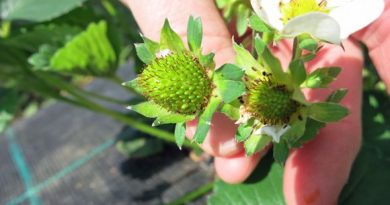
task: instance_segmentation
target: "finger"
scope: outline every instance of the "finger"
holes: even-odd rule
[[[385,9],[380,18],[378,19],[372,24],[366,28],[354,35],[358,40],[360,40],[367,45],[369,51],[369,55],[371,58],[380,76],[384,82],[386,86],[389,94],[390,92],[390,71],[389,67],[390,63],[390,59],[387,54],[390,52],[390,35],[388,35],[390,32],[390,1],[387,0]]]
[[[345,42],[345,52],[338,47],[326,48],[310,66],[311,69],[326,66],[339,66],[343,69],[338,78],[331,86],[332,89],[325,89],[318,91],[309,91],[306,93],[309,100],[313,101],[324,100],[331,90],[338,88],[347,88],[349,91],[342,104],[350,110],[351,114],[340,122],[327,125],[314,140],[304,145],[303,147],[292,152],[286,163],[284,178],[284,194],[289,205],[294,205],[336,204],[339,194],[347,180],[351,167],[360,147],[361,139],[361,128],[360,117],[361,107],[361,70],[363,61],[361,52],[356,45],[350,42]]]
[[[203,23],[203,34],[204,32],[202,47],[204,53],[215,52],[215,59],[217,66],[227,62],[234,62],[234,52],[232,48],[231,35],[225,25],[217,9],[213,0],[204,0],[200,1],[196,0],[186,0],[185,2],[180,0],[151,0],[147,1],[143,0],[121,0],[130,7],[135,18],[145,36],[155,40],[159,40],[160,31],[166,18],[168,19],[173,29],[185,40],[186,36],[188,18],[192,15],[192,16],[201,18]]]
[[[242,152],[243,148],[242,144],[237,143],[234,138],[236,132],[237,126],[236,124],[224,115],[219,113],[216,113],[213,118],[211,125],[210,130],[205,140],[201,145],[204,150],[208,153],[214,156],[224,157],[228,157],[236,154]],[[197,120],[195,120],[187,123],[186,135],[191,139],[194,135],[196,130]]]
[[[245,156],[244,152],[239,154],[233,157],[228,158],[224,158],[216,157],[215,160],[215,168],[218,175],[221,179],[228,183],[233,183],[231,184],[239,183],[245,180],[252,172],[263,155],[263,153],[258,153],[249,157]]]

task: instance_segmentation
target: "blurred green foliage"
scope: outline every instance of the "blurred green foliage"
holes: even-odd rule
[[[14,99],[18,105],[18,99],[35,99],[52,98],[66,101],[86,107],[90,106],[87,101],[82,101],[82,97],[89,95],[77,85],[76,80],[83,76],[101,77],[113,80],[119,83],[120,79],[114,73],[120,65],[127,62],[129,58],[133,58],[137,65],[141,64],[135,57],[134,43],[140,40],[138,28],[129,10],[119,2],[114,0],[71,0],[67,1],[57,0],[0,0],[0,88],[6,92],[11,92],[18,97]],[[100,99],[107,99],[103,96],[91,94],[88,96],[95,96]],[[22,113],[17,108],[14,113]],[[2,103],[0,107],[6,107]]]
[[[248,29],[247,19],[251,14],[251,8],[250,1],[248,0],[216,0],[216,3],[217,7],[221,9],[222,11],[223,16],[227,22],[233,22],[235,25],[235,29],[237,32],[238,36],[243,36],[246,32]]]
[[[0,0],[0,134],[15,117],[30,115],[38,109],[41,103],[48,99],[55,99],[107,115],[147,134],[169,141],[174,141],[173,135],[168,131],[151,127],[145,124],[141,116],[129,116],[106,107],[100,103],[104,101],[124,106],[131,102],[123,101],[83,89],[83,82],[93,78],[102,78],[120,85],[123,81],[128,80],[117,76],[117,68],[131,60],[136,72],[143,64],[136,56],[136,51],[134,44],[142,40],[139,34],[139,30],[128,8],[116,0]],[[118,141],[117,147],[122,153],[131,157],[143,157],[161,151],[161,141],[148,136],[129,140],[122,139]],[[134,96],[133,91],[128,91]]]

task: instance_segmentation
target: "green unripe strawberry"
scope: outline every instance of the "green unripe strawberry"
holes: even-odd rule
[[[268,76],[266,76],[260,80],[253,81],[248,88],[247,92],[247,96],[245,98],[245,104],[246,110],[250,112],[254,116],[261,122],[264,124],[273,125],[279,125],[284,124],[289,122],[291,115],[297,111],[299,104],[295,101],[291,99],[292,93],[291,91],[287,90],[286,86],[273,83],[271,78]]]
[[[181,53],[172,53],[161,58],[157,58],[147,66],[139,76],[137,82],[141,89],[142,94],[150,100],[154,101],[155,103],[172,112],[189,115],[195,114],[202,110],[207,104],[212,91],[212,83],[205,67],[200,64],[197,58],[186,52]]]

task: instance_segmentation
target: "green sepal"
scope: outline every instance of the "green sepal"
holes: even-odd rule
[[[266,44],[261,38],[258,34],[256,34],[255,39],[255,49],[258,56],[261,56],[263,53],[267,45]]]
[[[331,102],[338,103],[345,97],[348,92],[348,90],[343,88],[339,89],[338,89],[334,91],[328,96],[327,101],[327,102]]]
[[[158,126],[164,124],[171,124],[185,122],[190,121],[194,119],[195,119],[196,115],[185,115],[174,113],[169,113],[171,114],[167,115],[158,116],[153,123],[152,126]]]
[[[248,26],[247,19],[250,14],[250,10],[245,4],[241,4],[237,6],[236,17],[236,28],[238,35],[238,36],[242,36],[247,30]]]
[[[200,53],[202,38],[203,35],[201,34],[203,33],[201,19],[199,18],[195,18],[192,16],[191,15],[188,22],[187,33],[187,39],[188,45],[191,51],[195,53]]]
[[[326,126],[326,123],[322,122],[309,118],[304,118],[304,120],[306,120],[305,124],[305,128],[304,132],[301,137],[296,141],[289,144],[294,147],[299,147],[311,140],[318,134],[320,129]],[[340,102],[343,97],[347,94],[347,90],[345,89],[339,89],[334,91],[333,91],[327,99],[327,102],[331,102],[336,103]],[[288,130],[286,133],[289,132]]]
[[[149,52],[153,54],[157,53],[160,49],[160,44],[150,39],[145,37],[146,36],[141,35],[141,37],[143,40],[145,45]]]
[[[147,47],[144,43],[136,43],[138,44],[134,44],[136,51],[136,53],[138,57],[143,63],[148,64],[154,60],[155,56],[155,54],[150,52]]]
[[[341,68],[337,67],[323,67],[325,68],[320,68],[316,70],[309,74],[309,75],[305,81],[302,85],[302,87],[311,88],[325,88],[332,82],[333,82],[340,72],[341,70]]]
[[[284,38],[283,36],[276,32],[265,32],[263,33],[262,34],[262,38],[263,40],[267,45],[272,43],[275,42],[276,42]]]
[[[253,130],[253,119],[251,122],[240,124],[238,128],[236,133],[235,138],[237,142],[242,142],[248,139],[248,137],[252,134]]]
[[[290,79],[289,79],[287,74],[283,71],[282,66],[278,58],[275,57],[269,49],[270,48],[266,47],[265,48],[262,55],[258,57],[263,61],[265,65],[265,69],[269,71],[269,72],[273,74],[275,80],[280,83],[287,85],[287,87],[291,87],[291,84]]]
[[[190,121],[196,117],[195,115],[185,115],[173,113],[170,112],[164,108],[151,101],[147,101],[137,104],[138,105],[129,106],[129,110],[130,109],[146,117],[151,118],[158,118],[154,121],[152,126],[157,126],[162,124],[177,123]]]
[[[193,140],[200,144],[203,143],[204,139],[205,139],[210,127],[212,118],[214,114],[218,108],[221,102],[221,101],[220,97],[216,96],[212,96],[210,100],[203,113],[200,115],[197,127]]]
[[[161,31],[160,38],[160,49],[169,49],[176,52],[180,52],[185,50],[184,44],[183,43],[180,37],[171,27],[167,19],[166,19],[164,23],[164,25]]]
[[[234,17],[237,12],[237,7],[242,3],[241,1],[231,0],[216,0],[215,2],[218,8],[222,10],[223,16],[225,20],[230,21],[231,21],[233,17]]]
[[[178,145],[179,149],[181,149],[184,143],[185,139],[185,123],[177,123],[175,127],[175,131],[174,133],[176,144]]]
[[[305,130],[302,136],[296,141],[289,144],[293,147],[300,147],[305,143],[306,143],[315,138],[319,132],[320,129],[324,127],[325,127],[326,123],[320,122],[310,118],[307,118],[306,121]]]
[[[240,104],[239,100],[235,100],[229,103],[224,103],[221,108],[220,111],[232,120],[237,121],[240,117]]]
[[[294,81],[295,85],[299,85],[298,86],[300,85],[305,81],[306,77],[306,71],[304,63],[301,59],[295,59],[297,60],[293,60],[289,65],[289,70],[293,79],[293,83]]]
[[[220,95],[221,95],[224,102],[229,103],[241,96],[245,91],[245,85],[244,83],[240,81],[226,80],[217,80],[215,83],[217,87],[217,89]]]
[[[233,64],[225,64],[215,71],[215,75],[219,76],[222,79],[226,80],[241,81],[243,76],[244,76],[244,71],[240,68]]]
[[[122,86],[125,86],[131,88],[135,91],[140,94],[142,94],[142,90],[141,86],[138,85],[138,83],[137,79],[138,78],[134,79],[133,80],[122,83]]]
[[[155,118],[157,117],[169,115],[170,113],[169,111],[163,108],[155,103],[151,101],[145,101],[147,102],[143,102],[136,105],[130,106],[128,108],[146,117],[151,118]]]
[[[316,40],[315,40],[310,37],[307,38],[301,39],[300,38],[299,44],[299,48],[310,51],[310,52],[314,53],[316,52],[318,48],[318,44]]]
[[[298,119],[298,117],[295,117],[295,118],[291,124],[290,126],[291,126],[283,135],[281,138],[286,140],[290,145],[299,145],[299,146],[303,143],[300,143],[301,139],[302,136],[304,135],[306,127],[307,117],[301,117],[301,119]]]
[[[242,81],[242,78],[245,72],[238,67],[232,64],[225,64],[215,72],[215,83],[217,87],[217,89],[220,95],[225,103],[229,103],[241,96],[245,91],[245,85]]]
[[[280,164],[282,166],[284,166],[286,160],[287,160],[289,153],[290,150],[286,141],[284,140],[282,140],[278,143],[273,143],[273,156],[276,162]]]
[[[230,4],[229,0],[216,0],[215,2],[217,6],[219,9],[223,9],[225,7],[230,5],[229,2]]]
[[[310,103],[306,100],[304,95],[302,91],[299,86],[294,86],[294,87],[293,91],[292,96],[291,98],[296,101],[304,105],[309,105]]]
[[[240,0],[217,0],[215,2],[217,6],[222,12],[223,18],[224,16],[225,21],[232,23],[235,22],[235,25],[238,36],[239,37],[243,36],[246,32],[248,27],[248,23],[247,20],[250,15],[252,10],[250,5],[249,2]]]
[[[266,70],[253,58],[253,57],[248,50],[237,44],[233,41],[233,47],[237,55],[236,56],[236,64],[240,67],[244,69],[246,75],[250,77],[255,78],[258,76],[258,73],[252,70],[252,67],[261,72]]]
[[[246,156],[250,156],[259,151],[263,150],[272,140],[272,138],[267,135],[251,135],[244,143],[244,145]]]
[[[308,62],[312,60],[316,57],[316,54],[312,53],[308,53],[303,55],[299,58],[304,62]]]
[[[215,67],[214,58],[215,54],[213,53],[208,53],[210,54],[204,55],[200,54],[199,61],[201,64],[202,65],[208,68],[213,68]]]
[[[142,39],[143,39],[144,43],[139,43],[135,44],[136,53],[138,57],[143,63],[148,64],[152,62],[156,57],[156,53],[159,51],[160,47],[160,46],[158,43],[151,40],[141,35]]]
[[[249,24],[252,29],[258,32],[264,33],[268,33],[272,31],[272,30],[261,18],[256,15],[252,15],[249,19]]]
[[[308,108],[308,113],[309,117],[318,121],[323,122],[336,122],[347,116],[349,114],[349,110],[346,108],[336,103],[328,102],[321,102],[319,103],[315,103],[311,104]]]

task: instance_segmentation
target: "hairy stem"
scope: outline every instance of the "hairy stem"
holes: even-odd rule
[[[175,143],[175,138],[173,134],[164,130],[152,127],[128,116],[122,113],[115,111],[111,110],[96,103],[81,95],[75,90],[73,90],[73,86],[70,86],[68,83],[61,80],[51,78],[51,76],[42,76],[41,79],[45,81],[49,85],[65,91],[74,99],[62,96],[53,96],[56,98],[71,104],[78,106],[100,113],[107,115],[114,119],[119,121],[147,134],[149,134],[163,140],[168,142]],[[184,144],[185,147],[192,148],[196,148],[197,146],[196,144],[192,144],[187,141]]]

